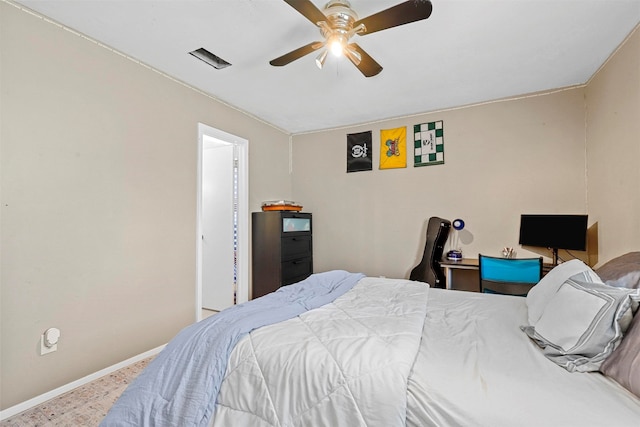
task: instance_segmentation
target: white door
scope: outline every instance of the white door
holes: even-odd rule
[[[219,311],[238,303],[248,301],[248,227],[248,141],[199,123],[198,154],[197,223],[196,243],[197,252],[196,279],[196,320],[201,320],[202,308]]]
[[[234,256],[235,251],[234,236],[234,181],[234,148],[233,144],[205,136],[203,148],[202,187],[202,308],[220,311],[234,304],[234,296],[236,283],[234,275],[235,271]]]

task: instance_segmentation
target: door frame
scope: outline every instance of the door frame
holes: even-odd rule
[[[195,317],[196,321],[202,320],[202,271],[203,267],[202,220],[202,195],[203,151],[204,137],[207,136],[233,144],[238,149],[238,230],[237,283],[237,292],[236,296],[238,304],[248,301],[249,293],[249,210],[248,204],[249,176],[248,161],[249,141],[245,139],[217,129],[202,123],[198,123],[197,155],[196,234],[196,310]]]

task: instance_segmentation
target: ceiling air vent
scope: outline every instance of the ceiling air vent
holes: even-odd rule
[[[230,63],[226,61],[214,54],[203,48],[199,48],[199,49],[189,52],[189,54],[199,59],[217,69],[222,69],[227,67],[231,65]]]

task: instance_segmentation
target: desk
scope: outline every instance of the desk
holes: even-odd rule
[[[477,258],[466,258],[456,261],[443,258],[440,262],[445,274],[446,280],[446,289],[453,289],[480,292],[479,275],[479,262]],[[549,263],[543,263],[543,276],[553,268],[553,265]]]
[[[453,289],[479,292],[480,290],[478,268],[479,270],[479,261],[475,258],[465,258],[456,261],[447,259],[442,259],[440,263],[444,271],[446,279],[446,289]],[[456,285],[454,288],[454,272],[456,277]]]

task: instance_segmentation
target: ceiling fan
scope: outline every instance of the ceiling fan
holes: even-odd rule
[[[386,29],[425,19],[431,15],[432,5],[429,0],[409,0],[364,18],[360,19],[347,0],[330,0],[321,11],[309,0],[283,0],[318,27],[324,40],[310,43],[270,61],[272,66],[283,66],[312,52],[322,49],[316,60],[317,67],[322,68],[330,50],[336,56],[344,55],[356,66],[365,77],[372,77],[381,72],[383,68],[356,43],[350,41],[353,36],[358,35],[363,36]]]

